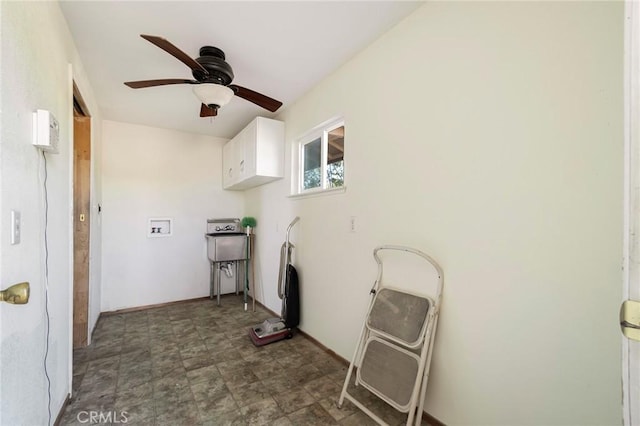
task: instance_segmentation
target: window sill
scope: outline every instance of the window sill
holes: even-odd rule
[[[317,197],[333,195],[342,194],[346,192],[346,185],[341,187],[321,190],[317,190],[313,191],[296,194],[292,194],[287,197],[295,200],[297,199],[301,199]]]

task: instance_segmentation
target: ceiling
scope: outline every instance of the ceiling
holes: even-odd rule
[[[293,2],[247,1],[70,1],[62,0],[61,6],[104,119],[140,124],[228,138],[232,137],[257,115],[271,117],[276,115],[236,96],[212,118],[199,118],[200,103],[192,92],[192,85],[176,85],[137,89],[128,88],[123,83],[127,81],[171,78],[192,79],[191,70],[181,62],[156,46],[141,38],[140,34],[161,36],[195,59],[201,46],[210,45],[223,49],[235,75],[233,83],[260,92],[284,103],[279,112],[291,105],[320,81],[421,5],[420,1],[298,1]]]

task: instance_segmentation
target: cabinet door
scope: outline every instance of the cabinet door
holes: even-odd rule
[[[244,129],[233,139],[234,143],[233,150],[233,162],[236,173],[234,183],[240,182],[246,178],[246,171],[244,155],[246,141],[246,133]]]
[[[222,175],[223,188],[227,188],[232,185],[235,181],[237,177],[237,170],[235,165],[234,154],[234,140],[232,139],[226,143],[223,147]]]
[[[255,176],[257,171],[256,166],[256,158],[258,138],[258,121],[260,118],[255,119],[243,131],[244,135],[243,139],[244,149],[243,153],[244,163],[244,177],[251,177]]]
[[[259,118],[257,122],[257,128],[253,155],[254,171],[254,175],[266,177],[278,178],[283,177],[284,163],[284,122],[263,118]]]

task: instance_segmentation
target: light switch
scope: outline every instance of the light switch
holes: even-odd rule
[[[11,209],[11,245],[20,244],[21,227],[20,212]]]

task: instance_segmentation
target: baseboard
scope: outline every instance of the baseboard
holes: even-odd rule
[[[446,426],[446,425],[434,417],[429,414],[425,411],[423,411],[422,418],[429,426]]]
[[[120,309],[112,311],[105,311],[101,312],[99,317],[102,316],[107,316],[140,311],[156,308],[182,304],[187,303],[209,299],[209,296],[202,297],[182,300],[162,303],[157,304],[145,305],[137,307],[128,308]],[[222,298],[226,295],[221,295]]]
[[[70,402],[70,394],[67,394],[65,401],[64,401],[60,410],[54,422],[54,426],[59,426],[65,411]]]
[[[257,300],[256,299],[255,303],[262,308],[275,317],[280,317],[280,314],[276,313],[263,304]]]
[[[324,345],[313,337],[304,331],[298,328],[298,332],[311,342],[322,350],[327,354],[336,360],[340,362],[343,366],[348,367],[350,362]]]

